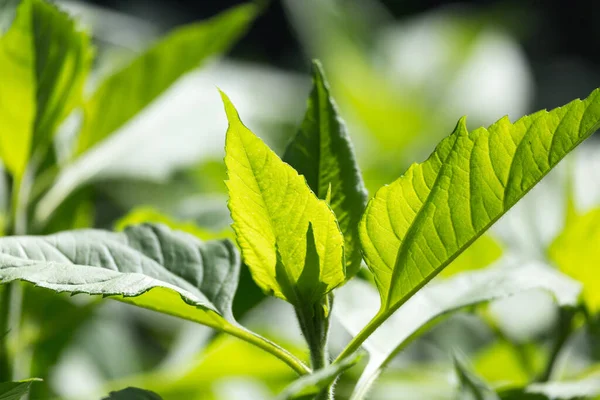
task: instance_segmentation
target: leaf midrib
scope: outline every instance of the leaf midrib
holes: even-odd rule
[[[429,278],[424,280],[395,303],[390,305],[389,300],[393,285],[391,285],[387,292],[387,296],[385,306],[382,304],[379,318],[382,322],[397,309],[418,291],[442,270],[459,256],[466,249],[495,223],[522,198],[526,195],[561,161],[574,149],[591,136],[596,131],[600,128],[600,121],[599,121],[583,134],[579,134],[577,140],[569,147],[567,151],[553,163],[550,166],[539,178],[533,182],[527,190],[523,192],[521,196],[510,204],[508,202],[504,212],[493,218],[463,246],[462,246],[449,258],[430,274]],[[582,121],[589,106],[585,110],[582,114]],[[396,266],[391,277],[395,278]],[[401,248],[404,246],[405,241],[402,241]],[[426,200],[429,201],[429,194]],[[413,223],[409,229],[415,225]],[[440,175],[438,174],[436,181]],[[595,95],[600,97],[600,94]]]
[[[392,273],[389,287],[387,291],[385,305],[381,304],[383,309],[390,309],[390,299],[395,286],[393,283],[398,280],[398,275],[400,271],[399,265],[400,259],[404,254],[406,250],[406,243],[410,241],[415,234],[415,230],[422,217],[423,212],[430,201],[432,194],[439,192],[438,182],[442,174],[443,169],[447,159],[453,154],[455,147],[459,141],[460,136],[457,136],[455,139],[451,149],[443,160],[441,160],[441,164],[435,179],[427,196],[421,207],[420,207],[411,224],[400,244]],[[393,230],[393,224],[391,224]],[[466,126],[464,128],[466,131]]]

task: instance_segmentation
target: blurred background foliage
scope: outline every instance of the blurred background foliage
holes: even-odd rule
[[[149,106],[73,165],[65,164],[56,186],[41,198],[37,212],[58,207],[43,229],[45,233],[77,227],[123,228],[127,224],[150,221],[164,223],[203,238],[232,237],[226,201],[223,149],[226,121],[216,86],[224,90],[235,102],[246,124],[280,154],[301,120],[309,88],[310,59],[322,60],[335,98],[348,125],[370,193],[401,175],[411,163],[425,159],[439,140],[450,133],[459,117],[467,114],[470,128],[489,124],[507,114],[513,120],[529,112],[563,104],[599,86],[600,2],[571,2],[364,0],[276,0],[260,2],[261,11],[250,29],[225,56],[185,75]],[[600,326],[596,317],[600,276],[593,269],[600,257],[597,248],[600,196],[600,149],[595,137],[570,157],[487,235],[449,267],[442,277],[510,260],[542,262],[588,282],[583,293],[588,302],[591,322],[566,320],[546,293],[529,293],[449,316],[400,353],[372,391],[371,399],[454,399],[456,382],[450,354],[457,349],[469,356],[475,371],[493,386],[525,384],[544,374],[556,331],[569,322],[575,330],[552,372],[554,380],[597,377],[600,370]],[[27,286],[20,349],[27,357],[19,368],[45,380],[35,384],[31,398],[91,399],[130,385],[157,391],[166,399],[269,399],[295,378],[293,372],[275,358],[233,338],[220,336],[205,327],[120,304],[79,296],[59,296]],[[91,32],[97,52],[89,89],[129,61],[175,26],[207,18],[242,1],[75,1],[56,2]],[[247,326],[287,344],[304,358],[303,342],[290,308],[278,300],[265,299],[244,268],[233,311]],[[74,131],[69,120],[61,129],[55,143],[57,157],[67,153]],[[345,399],[360,371],[360,365],[342,376],[337,396]],[[333,351],[340,350],[349,337],[335,321],[332,340]],[[14,0],[4,0],[0,23],[3,30],[11,23]],[[589,265],[582,277],[573,266]]]

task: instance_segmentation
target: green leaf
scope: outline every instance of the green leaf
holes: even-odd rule
[[[106,79],[85,104],[84,109],[84,121],[77,144],[76,155],[79,155],[100,142],[126,123],[158,97],[181,76],[197,67],[212,57],[227,50],[247,29],[258,11],[254,5],[247,4],[236,7],[206,21],[192,24],[176,29],[124,68],[118,71]]]
[[[556,264],[562,272],[583,283],[583,299],[591,312],[595,313],[600,310],[600,278],[598,267],[600,260],[600,253],[597,246],[600,236],[600,209],[594,209],[582,215],[578,215],[568,219],[563,231],[553,242],[548,249],[548,255]]]
[[[319,370],[312,374],[300,378],[296,380],[285,389],[277,398],[277,400],[309,400],[313,399],[326,388],[330,386],[340,375],[360,361],[362,354],[357,353],[352,356],[334,364],[331,364],[324,368]]]
[[[458,274],[446,280],[427,286],[382,324],[364,343],[364,347],[370,353],[369,362],[356,387],[357,396],[366,393],[382,371],[402,349],[448,314],[459,309],[511,296],[528,290],[545,290],[552,294],[559,305],[572,306],[577,304],[581,288],[579,283],[539,263],[525,263],[515,260],[514,264],[503,265],[483,270]],[[348,331],[354,336],[362,329],[379,306],[377,292],[368,284],[361,281],[352,281],[336,293],[336,306],[334,313]]]
[[[118,391],[110,392],[108,397],[103,398],[103,400],[163,400],[158,394],[147,390],[131,387],[127,388]]]
[[[236,322],[231,309],[240,273],[240,259],[236,248],[229,240],[204,242],[185,232],[174,231],[163,225],[145,224],[126,228],[124,232],[118,233],[89,229],[71,231],[45,236],[15,236],[0,238],[0,283],[5,284],[17,280],[25,281],[58,292],[77,294],[101,295],[140,307],[186,319],[223,331],[255,345],[277,356],[300,374],[306,373],[306,367],[293,356],[273,343],[244,328]]]
[[[0,400],[21,400],[23,396],[29,393],[29,390],[32,383],[36,381],[42,381],[39,379],[29,379],[25,380],[16,382],[4,382],[0,383]]]
[[[109,296],[121,301],[188,319],[219,329],[227,329],[232,323],[231,304],[237,285],[240,261],[235,247],[228,241],[213,241],[203,242],[188,234],[171,230],[163,225],[146,225],[127,227],[123,233],[117,233],[88,229],[66,232],[45,236],[16,236],[0,238],[0,283],[6,283],[16,280],[23,280],[54,291]]]
[[[0,118],[3,122],[0,128],[0,154],[4,163],[9,171],[18,178],[22,176],[32,154],[38,149],[45,151],[49,145],[59,123],[80,103],[83,85],[92,62],[92,51],[87,34],[77,30],[75,25],[68,15],[57,9],[54,5],[42,0],[23,0],[17,11],[16,17],[11,27],[5,35],[0,38],[0,75],[3,83],[0,92]]]
[[[318,301],[322,296],[345,281],[343,238],[333,213],[324,200],[319,200],[308,187],[304,178],[284,162],[247,128],[241,122],[237,112],[227,96],[222,94],[229,125],[227,132],[225,161],[229,178],[227,182],[230,198],[228,203],[233,221],[233,228],[246,263],[249,267],[256,282],[263,290],[294,304]],[[321,286],[311,294],[311,298],[297,299],[299,286],[306,287]],[[310,272],[306,267],[306,259],[312,256],[313,265],[308,265]]]
[[[470,368],[467,361],[463,356],[455,355],[454,358],[454,363],[456,372],[459,379],[459,389],[457,397],[457,400],[500,400],[500,399],[496,392],[488,386],[488,384],[475,374]]]
[[[366,262],[373,273],[381,296],[381,311],[377,318],[380,322],[406,301],[468,247],[548,173],[563,157],[594,132],[600,124],[600,90],[595,90],[585,101],[577,100],[549,112],[540,111],[511,123],[506,116],[487,128],[480,128],[468,133],[464,118],[459,121],[454,132],[440,143],[427,161],[411,166],[405,174],[393,183],[380,189],[368,205],[360,227],[360,237]]]
[[[332,98],[320,62],[313,61],[313,87],[308,102],[308,108],[301,126],[297,134],[286,149],[283,159],[305,177],[308,185],[318,198],[327,200],[335,214],[344,237],[346,264],[346,278],[349,279],[359,271],[362,259],[358,234],[358,224],[366,205],[367,193],[355,158],[354,151],[345,125]],[[330,199],[326,198],[330,193]]]

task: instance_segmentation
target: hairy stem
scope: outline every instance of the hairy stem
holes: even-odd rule
[[[311,366],[314,371],[324,368],[329,365],[328,341],[330,322],[330,314],[333,301],[333,295],[327,295],[323,301],[311,306],[305,307],[296,307],[296,313],[301,329],[309,348],[311,360]],[[314,400],[328,400],[333,399],[333,385],[324,389]]]

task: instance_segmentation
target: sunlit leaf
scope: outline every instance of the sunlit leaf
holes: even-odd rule
[[[333,213],[324,200],[319,200],[307,186],[305,179],[273,152],[241,122],[237,112],[227,97],[223,95],[226,113],[229,121],[225,148],[226,152],[225,160],[229,179],[227,185],[230,197],[229,204],[238,243],[241,247],[245,262],[249,267],[256,282],[262,289],[298,306],[315,303],[325,294],[345,281],[345,271],[343,260],[343,238]],[[305,268],[309,256],[313,262]]]
[[[57,126],[80,102],[83,84],[92,61],[92,52],[87,34],[78,31],[73,21],[64,13],[48,2],[41,0],[24,0],[19,6],[15,20],[6,34],[0,38],[0,76],[2,76],[2,90],[0,90],[0,118],[3,122],[0,128],[0,152],[3,161],[9,171],[18,178],[22,176],[32,154],[38,149],[45,151],[49,145]]]
[[[520,119],[513,124],[505,116],[487,129],[480,128],[468,133],[464,117],[460,120],[452,134],[441,142],[427,161],[411,166],[404,175],[391,184],[380,189],[369,203],[360,227],[360,237],[366,262],[373,273],[381,296],[381,310],[377,320],[382,321],[436,275],[482,234],[534,186],[571,150],[596,131],[600,123],[600,90],[595,90],[586,100],[576,100],[565,106],[549,111],[541,111]]]
[[[127,66],[106,79],[85,104],[84,109],[84,123],[78,139],[76,154],[80,154],[103,140],[127,122],[159,96],[172,84],[184,74],[199,66],[209,58],[225,51],[244,33],[255,16],[257,11],[254,5],[249,4],[236,7],[208,20],[178,28],[153,46]]]
[[[585,214],[575,216],[567,220],[565,228],[549,247],[548,252],[549,256],[557,265],[561,271],[583,283],[583,299],[592,312],[600,311],[600,271],[598,267],[600,263],[600,254],[597,244],[600,239],[600,209],[593,209]]]
[[[338,113],[337,108],[330,94],[320,63],[313,62],[313,87],[308,102],[308,108],[299,131],[287,148],[283,159],[305,177],[308,185],[320,199],[326,199],[329,194],[328,202],[335,214],[344,237],[346,264],[346,278],[350,278],[358,272],[362,259],[358,234],[358,224],[366,205],[367,195],[355,157],[353,148],[345,125]]]
[[[508,265],[459,274],[449,279],[426,286],[376,330],[365,342],[364,346],[370,355],[369,362],[362,375],[357,386],[357,393],[366,393],[374,381],[395,356],[400,351],[445,315],[458,309],[508,297],[529,290],[544,290],[553,295],[559,305],[576,306],[581,288],[580,284],[544,265],[531,263],[522,265],[517,259],[514,265]],[[355,335],[362,329],[379,306],[379,300],[375,289],[368,284],[360,281],[350,281],[348,285],[337,292],[335,314],[349,332]]]
[[[33,382],[40,380],[38,379],[31,379],[15,382],[4,382],[0,383],[0,400],[21,400],[23,396],[29,393],[29,390]]]
[[[312,374],[299,378],[286,388],[277,398],[277,400],[309,400],[313,399],[326,388],[330,386],[339,376],[358,362],[362,356],[359,353],[354,355],[334,364],[332,364]]]

